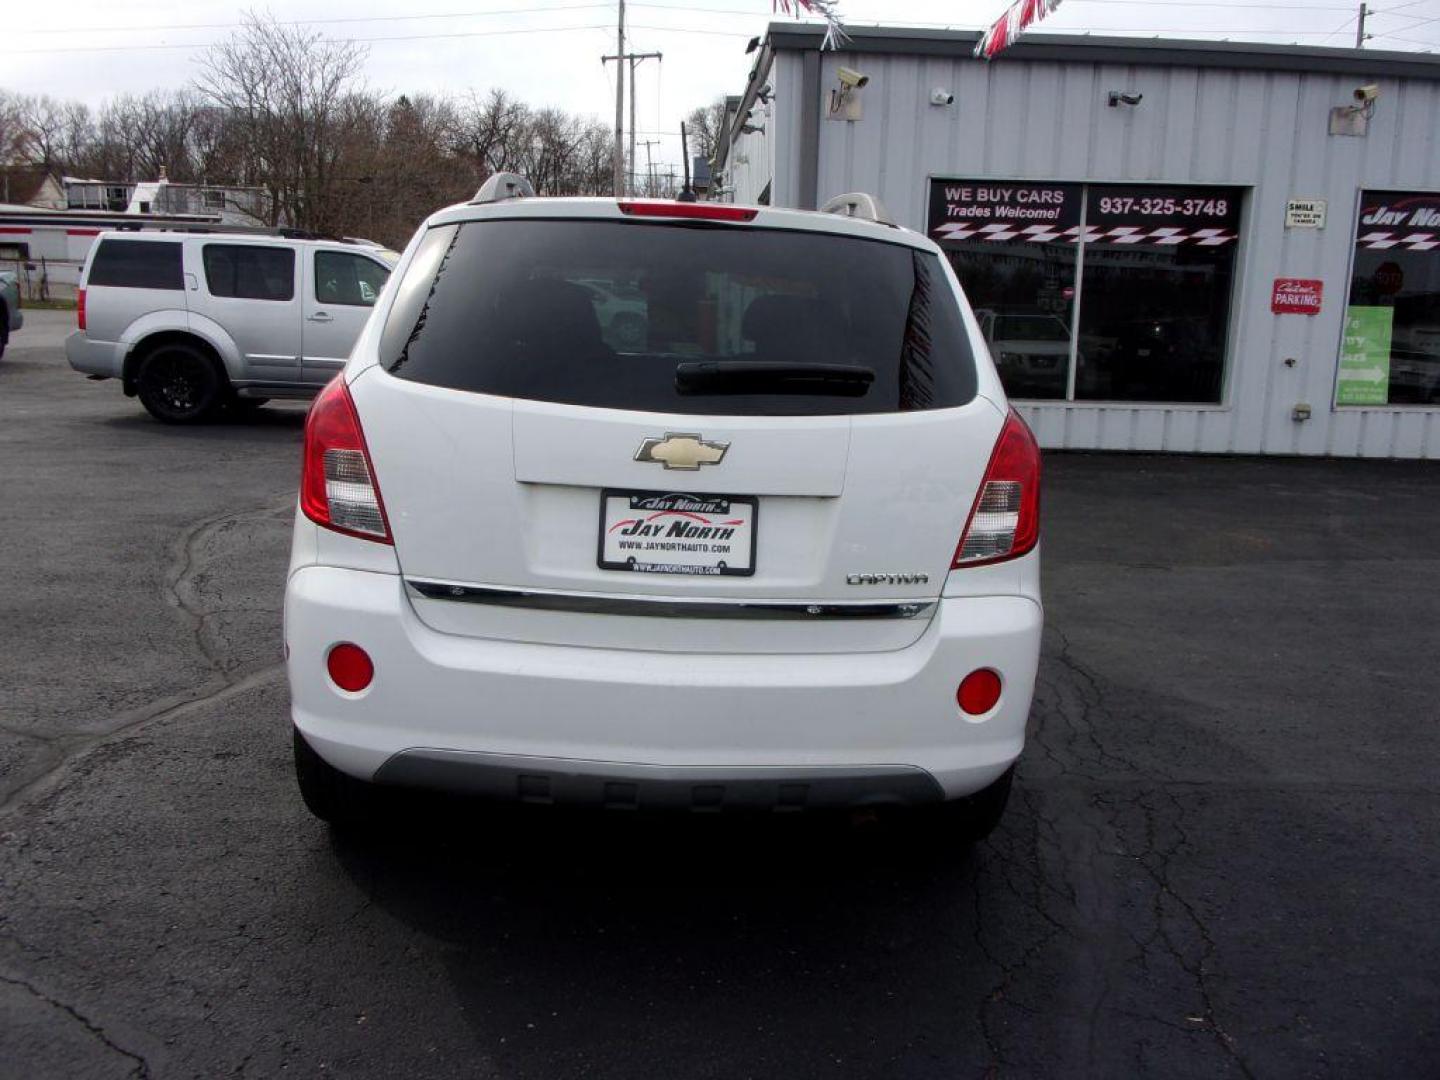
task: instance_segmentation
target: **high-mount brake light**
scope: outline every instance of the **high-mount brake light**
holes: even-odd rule
[[[87,328],[86,299],[86,289],[80,287],[77,291],[77,329],[84,332]]]
[[[1040,451],[1033,434],[1018,413],[1011,409],[996,443],[976,500],[952,561],[952,569],[995,563],[1025,555],[1037,545],[1039,532],[1041,468]]]
[[[328,529],[362,539],[391,545],[393,541],[362,430],[343,375],[332,379],[315,399],[305,424],[301,498],[301,509],[310,520]]]
[[[627,215],[666,218],[740,222],[753,220],[759,211],[755,209],[723,204],[698,202],[686,203],[653,200],[619,200],[618,205],[620,210]]]

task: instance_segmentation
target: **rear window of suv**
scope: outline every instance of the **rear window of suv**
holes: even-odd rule
[[[174,290],[183,290],[182,247],[181,243],[104,239],[97,246],[87,282],[89,287],[104,286]]]
[[[909,411],[962,405],[976,394],[976,372],[960,313],[937,256],[907,246],[810,232],[580,220],[526,220],[477,222],[437,227],[424,238],[400,286],[382,338],[381,363],[397,377],[440,387],[550,402],[658,412],[735,415],[810,415]]]

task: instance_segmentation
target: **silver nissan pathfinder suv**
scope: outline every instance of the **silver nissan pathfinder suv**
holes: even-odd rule
[[[255,406],[271,398],[310,398],[342,368],[398,257],[383,249],[351,243],[252,235],[110,232],[101,234],[87,258],[78,295],[78,328],[65,343],[71,367],[96,379],[121,379],[125,394],[137,397],[154,418],[170,424],[202,421],[224,406]]]

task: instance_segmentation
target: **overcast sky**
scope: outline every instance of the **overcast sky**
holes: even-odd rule
[[[394,92],[458,93],[501,86],[532,105],[553,105],[611,120],[614,106],[613,65],[603,68],[599,57],[615,51],[615,4],[596,0],[410,0],[404,5],[367,0],[274,0],[256,7],[284,21],[305,21],[328,37],[368,40],[365,79],[373,87]],[[113,94],[185,85],[193,76],[207,44],[223,38],[249,5],[209,0],[124,0],[69,0],[51,5],[15,0],[7,5],[0,37],[0,85],[10,90],[82,99],[94,105]],[[721,94],[740,92],[748,66],[742,48],[774,18],[769,0],[626,0],[631,50],[663,52],[663,62],[645,61],[640,70],[636,123],[642,138],[660,138],[676,131],[684,112]],[[1339,0],[1219,0],[1205,5],[1183,0],[1067,0],[1043,25],[1044,30],[1300,42],[1309,45],[1353,46],[1358,5]],[[976,28],[994,19],[1007,5],[1000,0],[840,0],[840,10],[850,23]],[[1371,48],[1440,50],[1440,0],[1373,0]],[[651,149],[657,161],[678,162],[678,137]]]

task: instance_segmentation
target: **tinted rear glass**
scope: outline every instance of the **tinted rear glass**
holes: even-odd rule
[[[106,239],[99,242],[90,271],[87,286],[116,286],[136,288],[179,290],[183,289],[182,245],[178,243]]]
[[[510,220],[440,227],[426,236],[399,288],[382,340],[382,362],[397,377],[449,388],[560,403],[673,413],[789,415],[891,412],[957,406],[974,398],[975,366],[955,301],[937,257],[904,246],[807,232],[594,221]],[[677,365],[732,361],[871,369],[875,379],[856,396],[854,380],[833,379],[833,391],[811,383],[797,393],[703,381],[677,390]]]
[[[295,255],[292,249],[245,245],[224,245],[206,244],[203,249],[203,262],[209,291],[212,296],[277,301],[288,301],[294,297]]]

